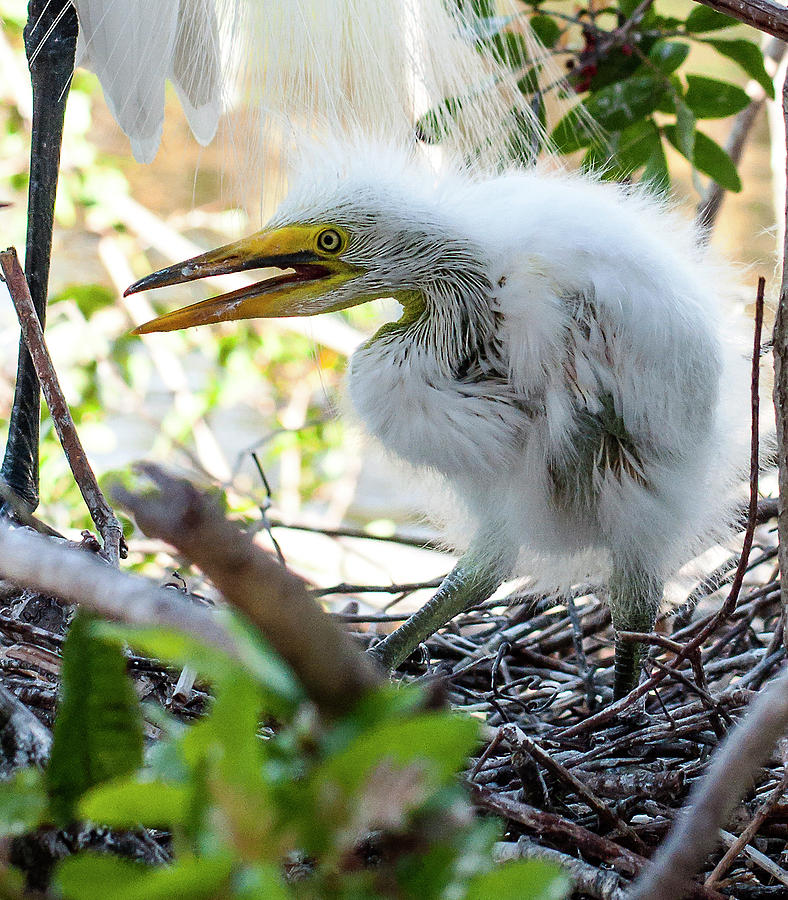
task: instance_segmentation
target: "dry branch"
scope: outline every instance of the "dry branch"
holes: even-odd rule
[[[788,8],[776,0],[695,0],[700,3],[782,40],[788,41]]]
[[[155,491],[139,495],[117,488],[115,498],[133,513],[139,525],[146,534],[166,541],[175,547],[203,571],[230,604],[241,611],[257,626],[274,648],[293,668],[307,692],[324,711],[334,713],[347,712],[366,691],[381,683],[382,676],[352,642],[307,594],[303,581],[283,567],[273,556],[256,545],[250,536],[224,517],[216,500],[199,491],[188,481],[168,475],[160,468],[148,465],[141,469],[157,487]]]
[[[759,769],[769,757],[777,741],[785,732],[788,725],[788,669],[757,697],[744,719],[728,735],[718,752],[708,772],[692,792],[668,839],[659,849],[652,863],[635,885],[631,894],[632,900],[675,900],[688,890],[688,879],[695,873],[718,842],[719,829],[726,821],[741,796],[750,786]]]
[[[49,409],[53,423],[77,484],[104,543],[104,552],[111,563],[116,566],[126,549],[121,526],[100,489],[78,435],[44,339],[43,331],[32,301],[29,289],[14,248],[0,252],[0,267],[16,310],[24,341],[31,358]]]

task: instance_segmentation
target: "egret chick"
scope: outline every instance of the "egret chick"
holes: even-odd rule
[[[526,571],[548,580],[606,573],[614,632],[652,630],[666,580],[732,511],[731,486],[738,473],[737,439],[747,406],[743,361],[725,345],[722,308],[733,287],[729,272],[706,259],[695,231],[642,192],[579,176],[522,170],[486,179],[459,172],[437,176],[409,156],[371,147],[353,147],[338,155],[310,156],[286,199],[264,229],[249,237],[147,276],[129,288],[127,294],[229,272],[275,266],[286,273],[159,317],[137,329],[140,334],[245,318],[315,315],[390,296],[403,306],[400,320],[385,325],[353,354],[348,371],[349,397],[366,430],[391,452],[416,469],[436,473],[458,501],[474,532],[462,556],[430,602],[372,650],[386,667],[395,667],[425,638],[469,606],[487,599],[511,574]],[[639,679],[641,646],[616,641],[614,696],[626,694]]]

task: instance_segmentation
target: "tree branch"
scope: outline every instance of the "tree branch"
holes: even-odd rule
[[[782,40],[788,41],[788,8],[776,0],[695,0],[700,3]]]
[[[224,517],[215,499],[199,491],[188,481],[170,476],[157,466],[147,465],[139,468],[154,484],[155,490],[144,495],[133,494],[118,487],[112,496],[133,513],[141,529],[150,536],[161,538],[175,547],[203,571],[230,604],[241,611],[257,626],[274,648],[293,668],[308,694],[324,712],[334,714],[348,711],[364,693],[381,683],[382,675],[336,624],[308,595],[303,581],[285,568],[270,554],[255,544],[253,538]]]

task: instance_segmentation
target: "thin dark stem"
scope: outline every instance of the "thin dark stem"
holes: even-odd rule
[[[70,0],[30,0],[24,38],[31,75],[33,98],[33,112],[25,270],[35,310],[42,327],[45,321],[55,202],[66,99],[73,70],[78,26],[75,10]],[[23,340],[20,345],[16,385],[5,454],[0,472],[1,478],[33,511],[39,503],[38,453],[40,404],[39,383],[31,360]]]

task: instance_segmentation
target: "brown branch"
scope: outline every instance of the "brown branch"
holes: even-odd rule
[[[688,881],[718,843],[720,827],[725,823],[742,794],[751,786],[753,778],[770,755],[776,742],[784,733],[788,724],[788,669],[757,697],[746,715],[721,744],[707,773],[692,791],[668,838],[659,849],[651,864],[632,889],[631,900],[677,900],[688,887]]]
[[[612,810],[580,779],[533,741],[518,727],[511,722],[501,726],[501,734],[510,747],[521,752],[525,752],[559,779],[570,786],[587,806],[622,835],[642,854],[647,853],[647,848],[637,833]]]
[[[706,880],[704,885],[711,888],[722,878],[737,856],[757,833],[763,823],[768,817],[781,798],[788,784],[788,769],[785,769],[781,780],[766,800],[759,808],[747,827],[731,846]]]
[[[224,517],[215,498],[200,492],[188,481],[170,476],[157,466],[147,465],[139,468],[151,481],[156,489],[141,496],[117,487],[113,497],[132,512],[143,531],[174,546],[204,572],[229,603],[245,614],[294,670],[308,694],[326,714],[347,712],[369,690],[382,682],[382,676],[367,658],[308,595],[303,581],[283,567],[273,556],[256,545],[250,536]]]
[[[788,611],[788,538],[788,508],[785,503],[788,496],[788,192],[786,197],[782,276],[782,281],[773,334],[773,352],[775,372],[773,394],[775,410],[778,447],[778,464],[779,502],[778,510],[779,564],[783,576],[781,580],[781,600],[784,622]],[[785,133],[788,140],[788,78],[785,80],[782,99]],[[788,649],[788,628],[783,635]]]
[[[47,348],[41,326],[30,295],[29,289],[14,248],[0,252],[0,267],[16,310],[24,341],[31,358],[50,412],[53,423],[77,484],[104,543],[104,553],[111,563],[117,567],[121,556],[125,557],[126,549],[121,526],[100,489],[76,430],[71,414],[60,387],[56,372]]]
[[[470,785],[472,800],[485,809],[518,823],[543,838],[571,847],[574,852],[606,862],[616,870],[630,876],[635,874],[648,865],[648,860],[639,854],[622,847],[610,839],[595,834],[582,826],[556,814],[542,811],[516,799],[509,793],[493,792],[477,785]],[[723,900],[722,894],[696,884],[691,886],[689,896],[709,900]],[[673,895],[669,900],[676,900],[677,895]]]
[[[788,10],[786,6],[776,0],[695,0],[700,3],[782,40],[788,41]]]

